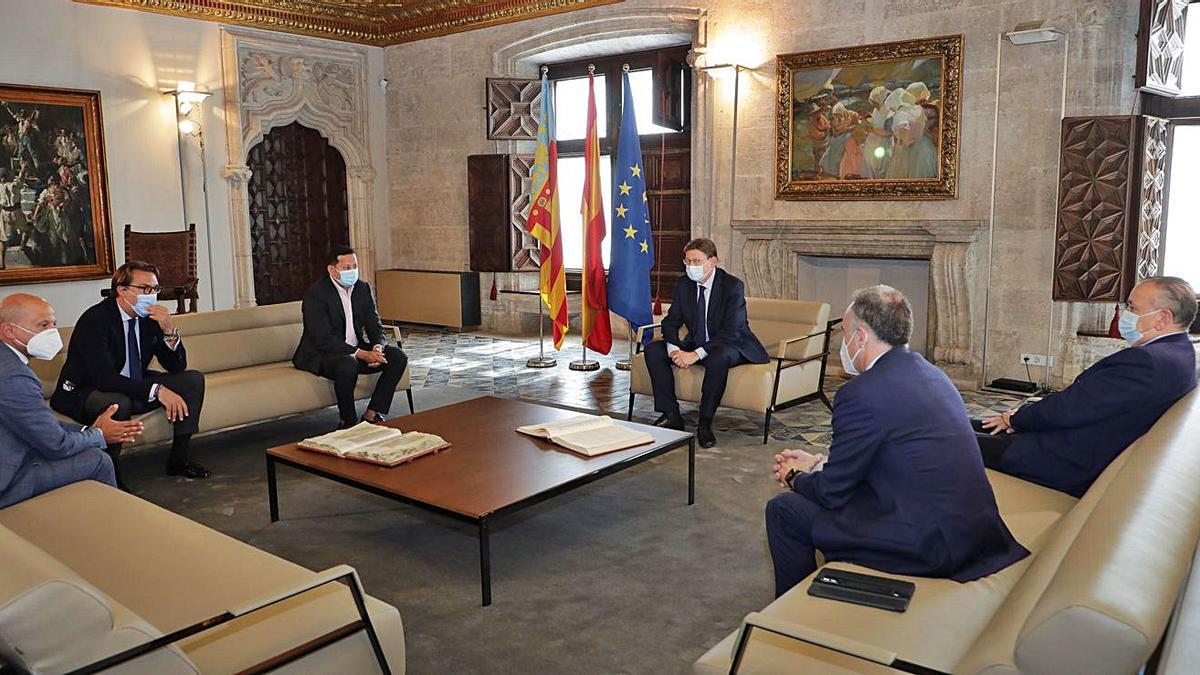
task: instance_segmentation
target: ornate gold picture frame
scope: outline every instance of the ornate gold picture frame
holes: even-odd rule
[[[776,200],[841,200],[954,199],[957,195],[958,157],[963,37],[958,35],[782,55],[778,56]]]
[[[0,260],[0,285],[109,277],[113,271],[113,256],[100,96],[99,92],[0,84]]]

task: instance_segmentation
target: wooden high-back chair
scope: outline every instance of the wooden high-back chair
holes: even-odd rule
[[[139,260],[153,264],[159,269],[160,301],[177,301],[176,314],[197,312],[198,290],[196,240],[196,225],[192,222],[186,230],[163,232],[136,232],[129,223],[124,226],[124,239],[125,261]],[[190,301],[185,312],[185,300]]]

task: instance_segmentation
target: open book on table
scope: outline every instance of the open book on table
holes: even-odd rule
[[[406,432],[397,429],[366,422],[362,422],[354,426],[302,441],[297,445],[302,448],[333,455],[346,459],[361,461],[388,466],[394,466],[448,447],[449,443],[437,435],[414,431]]]
[[[546,439],[557,445],[587,456],[592,456],[654,442],[654,438],[650,434],[623,426],[607,416],[579,415],[565,419],[549,423],[518,427],[517,432]]]

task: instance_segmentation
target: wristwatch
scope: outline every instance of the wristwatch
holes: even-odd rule
[[[784,478],[784,482],[790,490],[793,488],[793,481],[798,474],[799,476],[802,472],[798,469],[792,468],[785,474]]]

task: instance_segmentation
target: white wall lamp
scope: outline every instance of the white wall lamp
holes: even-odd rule
[[[175,89],[163,93],[173,97],[175,102],[176,121],[179,133],[177,139],[183,224],[186,229],[189,220],[186,196],[186,188],[183,147],[184,137],[195,137],[198,143],[201,163],[201,180],[204,208],[204,227],[207,256],[210,308],[216,310],[216,304],[212,244],[207,185],[207,167],[203,129],[203,113],[202,104],[212,93],[197,90],[194,82],[178,81]]]
[[[991,194],[989,220],[987,281],[985,285],[985,301],[981,374],[985,390],[1013,393],[1009,390],[993,388],[987,383],[987,353],[988,331],[995,231],[997,162],[999,133],[1000,91],[1003,43],[1006,41],[1015,46],[1039,44],[1063,40],[1063,56],[1060,110],[1060,121],[1065,115],[1068,67],[1070,51],[1069,33],[1062,29],[1051,27],[1042,27],[1039,21],[1031,24],[1018,25],[1015,30],[998,34],[996,46],[997,50],[994,101],[993,145],[991,167]],[[1051,349],[1053,337],[1054,300],[1049,301],[1049,323],[1047,331],[1046,355],[1047,359],[1042,384],[1044,391],[1049,389]],[[1062,167],[1057,167],[1054,175],[1056,180]],[[1050,274],[1053,279],[1053,255]]]

